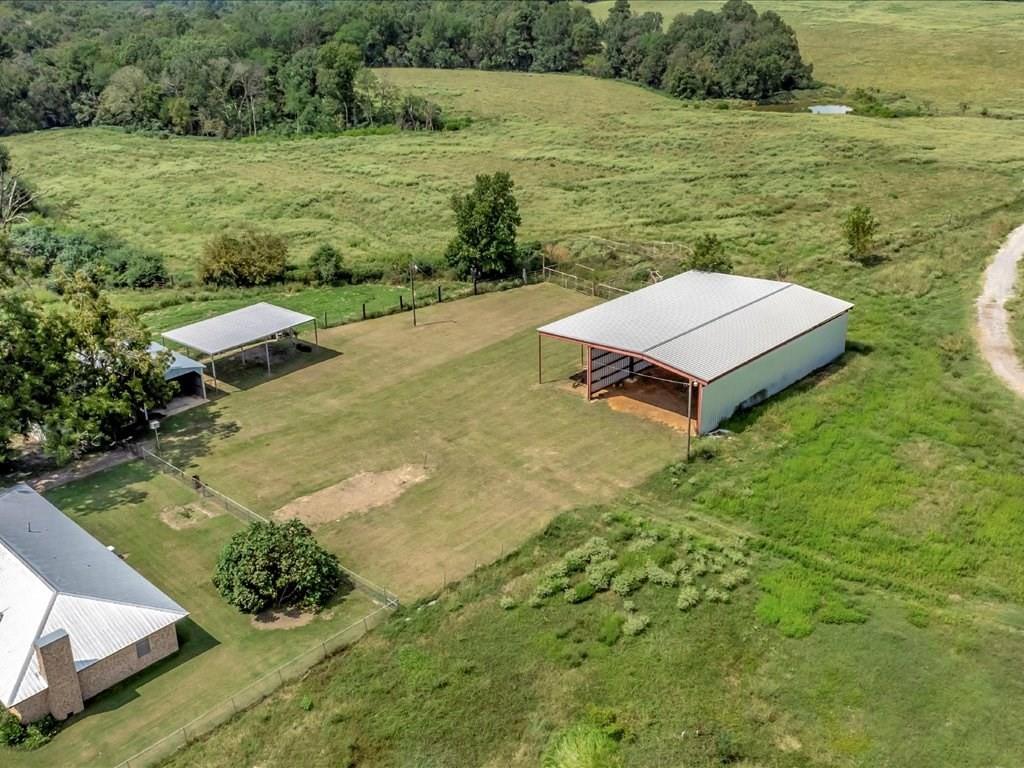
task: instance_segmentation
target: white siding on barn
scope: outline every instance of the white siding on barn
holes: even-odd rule
[[[714,430],[743,404],[755,397],[757,402],[782,390],[844,354],[848,315],[844,314],[713,381],[702,390],[700,432],[706,433]]]

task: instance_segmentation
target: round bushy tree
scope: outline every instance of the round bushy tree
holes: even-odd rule
[[[320,610],[340,588],[344,579],[337,557],[320,546],[308,527],[296,519],[284,523],[258,522],[235,534],[221,552],[213,579],[214,585],[225,599],[244,613],[258,613],[269,608],[284,608],[297,607],[310,610]]]
[[[351,272],[345,267],[340,254],[334,247],[328,244],[322,244],[314,251],[307,264],[310,280],[314,283],[327,286],[351,282]]]

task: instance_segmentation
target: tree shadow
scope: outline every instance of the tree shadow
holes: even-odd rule
[[[217,359],[217,373],[218,381],[238,390],[247,390],[273,380],[281,378],[341,355],[339,351],[304,341],[295,342],[283,340],[270,343],[270,372],[268,373],[265,351],[262,346],[251,348]],[[209,392],[211,383],[208,376],[207,386]],[[212,366],[208,366],[208,374],[212,374]]]
[[[190,410],[168,418],[162,423],[160,436],[161,446],[160,455],[168,461],[183,468],[199,457],[209,454],[213,443],[231,437],[240,431],[240,425],[232,420],[224,420],[219,410],[207,406]],[[217,399],[229,396],[221,394]]]
[[[106,469],[97,473],[47,491],[47,497],[59,508],[74,519],[80,517],[103,512],[125,505],[137,505],[145,501],[149,493],[140,486],[156,475],[156,470],[143,462],[135,460]],[[73,494],[69,502],[64,502],[65,493]]]
[[[178,622],[177,627],[179,642],[179,650],[170,656],[161,660],[121,682],[102,692],[87,702],[83,712],[69,719],[65,724],[70,724],[87,719],[92,716],[114,711],[140,697],[139,688],[174,669],[187,663],[219,645],[219,641],[191,618],[187,617]]]

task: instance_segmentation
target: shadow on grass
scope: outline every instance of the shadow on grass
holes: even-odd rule
[[[841,370],[857,356],[866,356],[873,352],[874,346],[862,342],[848,341],[843,355],[827,365],[812,372],[805,377],[779,392],[752,406],[736,411],[734,415],[721,424],[721,427],[739,435],[756,424],[766,412],[764,406],[771,403],[783,403],[792,398],[802,396],[819,386],[825,385],[831,377]]]
[[[161,431],[161,456],[181,468],[186,468],[194,459],[208,454],[213,443],[230,437],[241,431],[238,422],[223,420],[219,410],[208,406],[190,410],[167,419]],[[230,396],[222,394],[215,398]]]
[[[211,635],[191,618],[186,618],[178,622],[177,629],[179,640],[179,651],[108,689],[87,702],[84,711],[66,722],[69,724],[87,719],[92,716],[116,710],[140,697],[139,688],[144,685],[199,656],[220,644],[218,640]]]
[[[288,375],[336,357],[342,354],[336,350],[303,341],[294,344],[290,341],[285,340],[270,343],[270,372],[268,373],[265,351],[262,346],[248,349],[217,360],[217,373],[219,381],[238,390],[247,390],[265,383]],[[212,372],[212,366],[208,366],[208,373]]]

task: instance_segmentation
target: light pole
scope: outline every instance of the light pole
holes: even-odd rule
[[[414,275],[418,271],[418,267],[415,263],[411,263],[410,266],[409,271],[411,287],[412,303],[412,315],[414,328],[417,325],[415,288]]]
[[[161,455],[161,451],[159,439],[159,434],[160,422],[158,419],[150,420],[149,425],[153,432],[155,438],[156,450],[157,455],[160,456]]]

